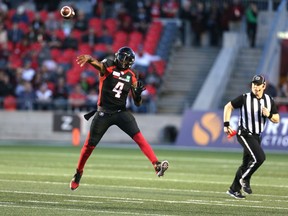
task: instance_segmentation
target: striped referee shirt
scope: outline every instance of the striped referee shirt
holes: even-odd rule
[[[274,101],[269,95],[265,94],[264,93],[261,99],[257,99],[255,95],[251,92],[250,93],[246,93],[238,97],[231,101],[232,106],[236,109],[239,108],[240,114],[238,125],[238,126],[249,130],[252,134],[256,134],[260,135],[263,132],[265,124],[267,120],[267,117],[263,116],[262,113],[262,108],[263,106],[267,108],[270,112],[270,113],[274,114],[278,113],[277,108]]]

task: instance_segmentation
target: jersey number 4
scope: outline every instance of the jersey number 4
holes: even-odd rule
[[[120,98],[121,96],[122,91],[124,86],[124,83],[120,82],[118,82],[113,89],[113,92],[116,92],[115,96],[116,98]]]

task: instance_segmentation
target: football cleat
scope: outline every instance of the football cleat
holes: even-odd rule
[[[79,183],[82,176],[83,172],[79,172],[77,169],[76,172],[70,183],[70,188],[73,192],[75,190],[79,187]]]
[[[248,180],[240,179],[240,183],[242,187],[242,189],[245,193],[250,194],[252,194],[252,190],[250,186],[250,181]]]
[[[165,160],[161,162],[157,162],[154,164],[154,168],[156,172],[156,175],[159,177],[164,176],[165,171],[167,170],[169,166],[169,162],[166,160]]]
[[[242,195],[241,192],[234,192],[234,191],[230,189],[225,193],[235,198],[236,199],[245,199],[245,196]]]

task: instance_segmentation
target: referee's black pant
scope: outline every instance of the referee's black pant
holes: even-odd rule
[[[250,133],[247,133],[238,135],[237,134],[237,138],[238,142],[242,145],[243,149],[243,157],[241,166],[239,167],[237,171],[233,182],[230,188],[234,191],[240,192],[239,191],[241,190],[240,179],[249,180],[253,174],[262,164],[265,160],[265,154],[261,146],[261,140],[259,135],[253,135]]]

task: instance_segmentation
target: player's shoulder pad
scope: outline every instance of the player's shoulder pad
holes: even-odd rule
[[[106,58],[101,61],[106,67],[114,66],[114,61],[110,59]]]

